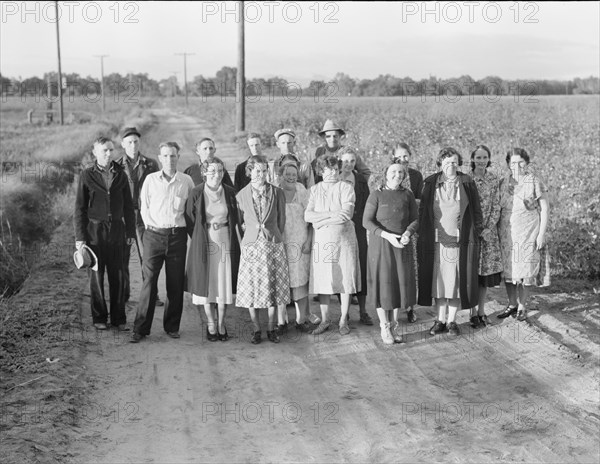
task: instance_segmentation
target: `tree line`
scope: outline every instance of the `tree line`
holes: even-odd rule
[[[600,94],[600,81],[597,77],[577,78],[570,80],[509,80],[491,75],[477,81],[468,75],[446,79],[431,76],[427,79],[414,80],[409,77],[400,78],[389,74],[379,76],[373,79],[355,79],[344,73],[338,73],[330,81],[314,80],[306,87],[279,77],[247,79],[245,89],[247,98],[266,96],[295,98],[296,95],[322,97],[356,96],[440,96],[451,97],[478,95],[498,96],[503,95],[561,95]],[[115,95],[134,97],[172,97],[184,94],[184,90],[174,75],[158,81],[149,77],[147,73],[127,74],[111,73],[104,77],[104,91],[107,96]],[[0,88],[2,97],[11,96],[45,98],[55,98],[58,94],[57,72],[49,72],[40,77],[35,76],[24,79],[8,78],[0,74]],[[214,77],[195,76],[188,83],[188,95],[193,96],[234,96],[238,91],[236,67],[223,66]],[[63,95],[67,97],[85,96],[90,99],[101,98],[101,80],[89,76],[83,77],[76,73],[63,74]]]

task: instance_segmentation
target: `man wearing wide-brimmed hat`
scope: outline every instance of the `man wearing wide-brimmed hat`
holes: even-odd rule
[[[315,155],[312,164],[313,171],[315,174],[315,182],[318,182],[322,180],[321,176],[317,174],[316,167],[317,159],[324,154],[335,154],[342,146],[341,142],[345,135],[345,130],[341,128],[331,120],[329,118],[325,123],[322,130],[318,134],[324,140],[324,144],[316,149]],[[368,180],[371,174],[370,170],[359,155],[357,155],[355,169]]]
[[[77,190],[74,214],[74,221],[76,248],[82,252],[87,245],[96,259],[96,263],[90,270],[91,311],[94,325],[98,330],[106,330],[109,315],[104,295],[104,275],[106,270],[108,277],[110,301],[110,324],[121,330],[126,330],[126,320],[123,279],[123,260],[124,248],[131,245],[135,236],[135,220],[133,204],[127,177],[118,163],[111,161],[114,146],[111,140],[105,137],[100,137],[93,143],[93,154],[96,160],[94,164],[81,172]]]
[[[136,240],[139,262],[141,264],[143,253],[143,242],[142,240],[145,228],[140,212],[139,193],[146,177],[150,174],[159,170],[157,161],[142,155],[139,149],[140,145],[141,134],[136,127],[125,127],[121,133],[121,145],[124,151],[123,156],[116,161],[123,169],[128,179],[135,212],[136,222]],[[130,277],[129,266],[131,254],[131,245],[125,246],[124,259],[124,302],[129,301],[130,295]],[[161,307],[164,303],[157,297],[157,305]]]
[[[280,156],[274,167],[274,177],[278,178],[278,169],[281,162],[284,158],[292,156],[297,162],[299,170],[298,173],[298,181],[308,189],[315,183],[314,178],[313,169],[310,162],[305,161],[301,161],[295,152],[296,140],[296,134],[291,128],[282,128],[275,132],[274,136],[276,141],[276,144],[280,151]]]

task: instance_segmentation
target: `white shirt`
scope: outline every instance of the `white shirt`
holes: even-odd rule
[[[192,178],[184,173],[178,172],[168,181],[162,170],[155,173],[149,174],[144,181],[140,194],[140,211],[144,225],[160,228],[182,227],[186,225],[184,214],[186,201],[194,185]]]

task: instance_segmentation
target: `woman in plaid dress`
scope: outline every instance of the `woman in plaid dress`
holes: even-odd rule
[[[241,243],[241,255],[238,279],[237,307],[248,307],[254,328],[254,332],[251,342],[255,344],[261,343],[261,331],[258,312],[259,308],[268,308],[268,325],[267,336],[270,341],[278,343],[279,339],[276,329],[276,306],[290,302],[290,287],[288,266],[283,238],[286,216],[284,192],[279,188],[266,182],[268,171],[268,160],[262,156],[253,156],[247,161],[246,174],[252,181],[237,194],[239,221],[243,236]]]

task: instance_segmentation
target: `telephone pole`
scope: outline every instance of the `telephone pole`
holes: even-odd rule
[[[239,0],[238,5],[240,9],[240,19],[238,29],[238,55],[237,78],[237,89],[236,120],[236,132],[240,133],[245,130],[245,48],[244,25],[244,2]]]
[[[177,93],[176,91],[177,85],[177,74],[179,74],[180,73],[176,71],[172,71],[173,78],[171,80],[171,89],[172,97],[175,97]]]
[[[106,110],[105,96],[104,77],[104,71],[103,62],[104,58],[110,56],[108,55],[94,55],[94,57],[96,57],[100,58],[101,64],[101,84],[102,104],[102,111],[105,112]]]
[[[188,53],[185,52],[181,53],[176,53],[175,55],[183,56],[184,58],[184,82],[186,108],[188,105],[188,97],[187,76],[187,56],[192,56],[196,54],[192,53]]]
[[[62,78],[61,59],[60,46],[59,23],[59,17],[58,2],[57,0],[53,3],[55,4],[56,26],[57,47],[58,57],[58,91],[59,101],[60,125],[64,125],[63,99],[62,90]]]

